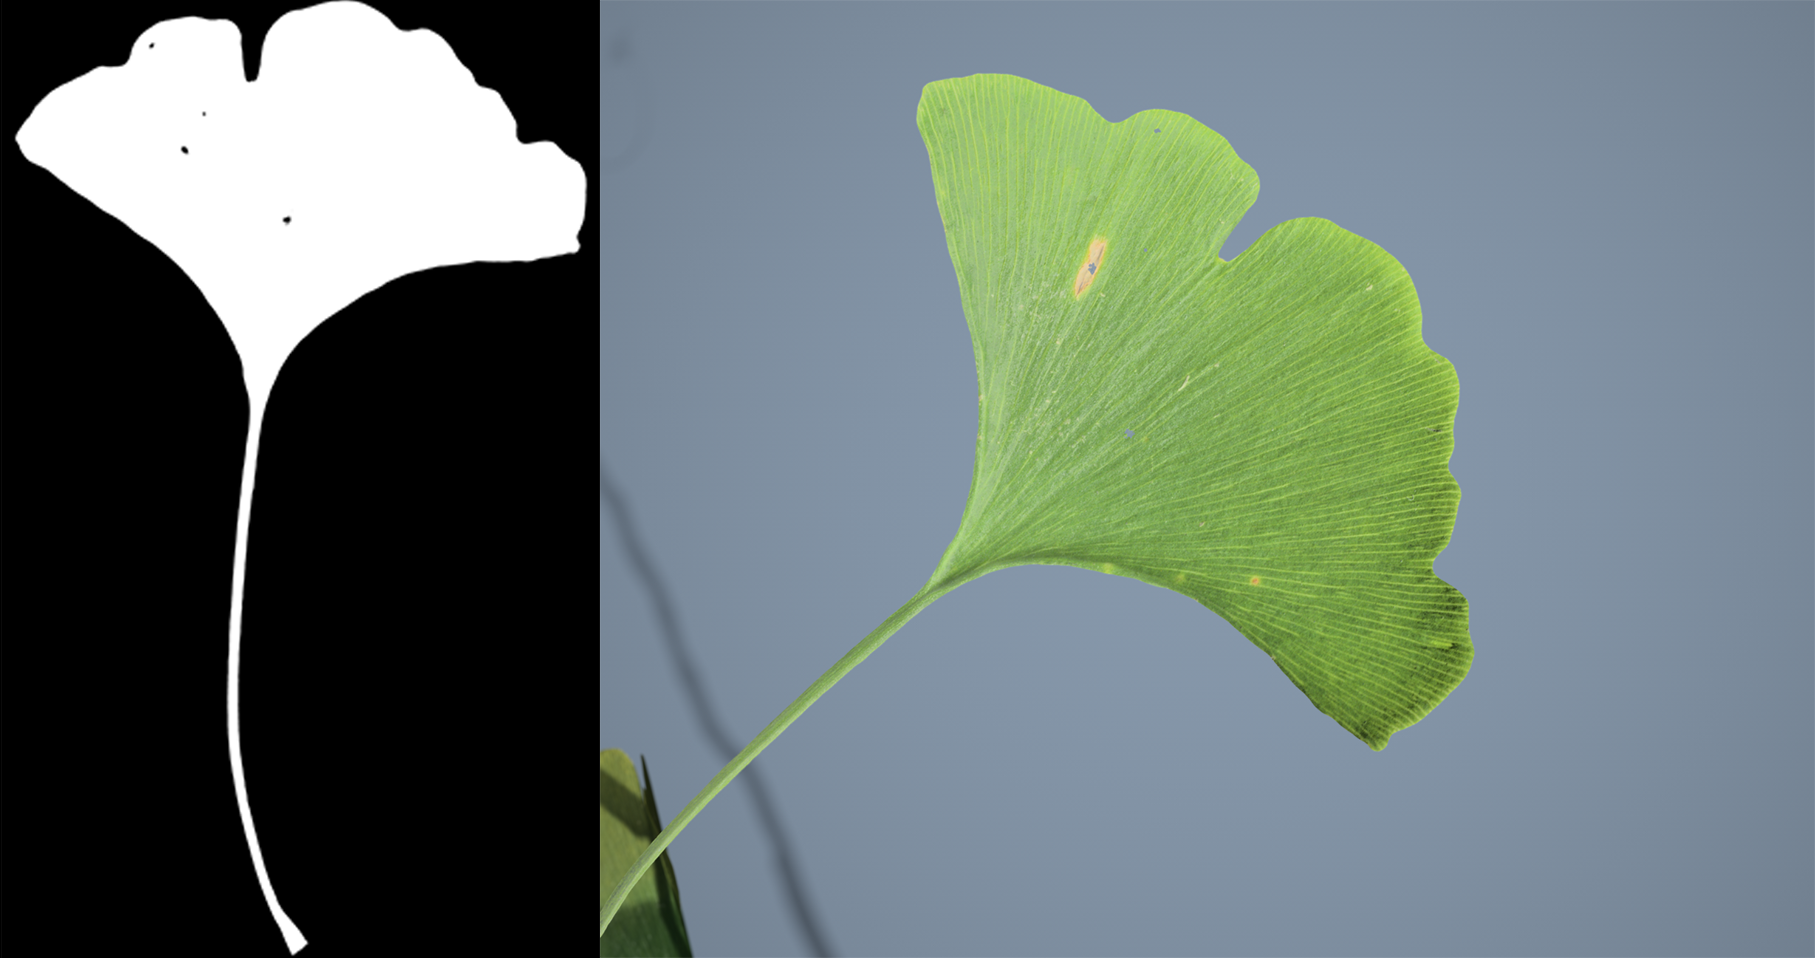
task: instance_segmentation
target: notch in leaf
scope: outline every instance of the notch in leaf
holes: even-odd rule
[[[730,779],[818,697],[918,611],[957,586],[998,569],[1025,564],[1070,565],[1134,578],[1196,598],[1263,650],[1314,705],[1375,750],[1425,716],[1463,680],[1472,659],[1465,598],[1432,571],[1455,523],[1460,491],[1448,469],[1459,390],[1453,366],[1423,343],[1417,294],[1406,271],[1380,247],[1324,219],[1302,218],[1271,228],[1233,261],[1218,256],[1228,233],[1257,198],[1258,178],[1222,137],[1186,115],[1154,109],[1111,124],[1080,99],[1014,76],[980,75],[930,83],[917,114],[979,374],[979,429],[973,479],[960,527],[926,586],[790,705],[679,814],[638,862],[639,872]]]

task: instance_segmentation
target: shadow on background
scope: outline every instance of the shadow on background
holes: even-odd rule
[[[601,459],[599,476],[600,498],[611,511],[620,547],[650,599],[660,629],[700,728],[724,762],[729,763],[741,750],[712,706],[703,681],[684,640],[670,595],[635,530],[626,499],[608,478]],[[818,921],[773,798],[758,767],[752,764],[739,773],[737,781],[745,782],[775,853],[776,867],[790,906],[790,916],[812,954],[831,957],[834,953]]]
[[[615,171],[629,167],[642,152],[656,128],[654,106],[636,58],[637,47],[634,23],[605,22],[602,18],[599,58],[601,78],[601,133],[603,169]],[[608,479],[601,457],[600,466],[600,500],[610,508],[622,550],[649,598],[666,645],[700,729],[725,763],[733,759],[741,749],[712,706],[703,681],[684,640],[670,595],[636,532],[625,496]],[[809,955],[831,956],[835,953],[817,917],[771,793],[759,769],[753,764],[739,774],[739,780],[746,783],[772,848],[789,907],[790,918]],[[634,4],[612,7],[613,14],[634,13]]]

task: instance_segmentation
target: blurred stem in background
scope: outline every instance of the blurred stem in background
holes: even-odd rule
[[[611,482],[600,459],[600,499],[610,509],[622,551],[647,592],[667,648],[679,674],[699,727],[726,764],[741,752],[737,741],[733,739],[712,707],[702,679],[685,644],[671,598],[637,534],[624,496]],[[834,953],[817,919],[774,802],[760,770],[752,764],[741,773],[774,850],[777,868],[790,905],[791,917],[810,954],[830,958]],[[623,743],[602,743],[602,747],[622,747]]]

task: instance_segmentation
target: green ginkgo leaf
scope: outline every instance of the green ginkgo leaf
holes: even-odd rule
[[[974,475],[963,521],[934,578],[1025,563],[1065,564],[1136,578],[1198,599],[1267,653],[1316,706],[1375,749],[1428,713],[1463,679],[1472,657],[1465,598],[1432,572],[1454,524],[1460,492],[1448,469],[1458,397],[1457,374],[1422,339],[1418,299],[1407,272],[1380,247],[1323,219],[1298,219],[1273,227],[1233,262],[1218,258],[1225,237],[1258,196],[1258,178],[1222,137],[1182,113],[1153,110],[1108,123],[1083,100],[1013,76],[983,75],[928,84],[918,114],[978,368],[980,420]]]
[[[979,428],[972,484],[960,528],[927,585],[806,690],[708,783],[649,846],[601,909],[601,933],[635,880],[713,796],[818,698],[920,610],[957,587],[1001,567],[1060,563],[1134,578],[1196,598],[1262,649],[1315,705],[1375,750],[1430,712],[1464,679],[1472,657],[1465,597],[1433,574],[1433,560],[1448,543],[1460,501],[1448,469],[1459,390],[1454,369],[1424,344],[1416,290],[1402,266],[1376,245],[1321,218],[1292,220],[1267,231],[1234,261],[1218,256],[1226,237],[1257,196],[1258,178],[1222,137],[1184,114],[1153,109],[1110,124],[1082,100],[1013,76],[981,75],[927,84],[917,114],[978,369]]]

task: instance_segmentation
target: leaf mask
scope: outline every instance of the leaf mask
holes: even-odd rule
[[[415,271],[479,261],[520,262],[576,253],[587,193],[584,169],[552,143],[519,143],[514,118],[497,92],[481,87],[444,40],[430,30],[400,31],[385,15],[365,4],[336,0],[285,13],[267,32],[258,80],[245,80],[240,30],[231,21],[186,17],[156,23],[139,36],[125,65],[99,67],[54,89],[37,105],[14,137],[23,155],[151,243],[184,271],[219,316],[240,355],[248,395],[249,421],[237,521],[229,627],[227,707],[229,758],[244,830],[262,892],[292,955],[308,943],[276,898],[260,849],[247,795],[239,731],[239,665],[249,521],[263,416],[279,372],[290,353],[318,325],[368,292]]]

